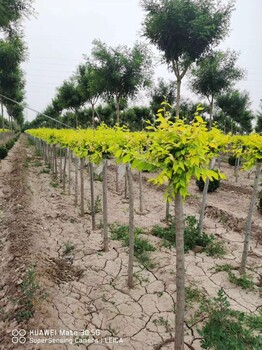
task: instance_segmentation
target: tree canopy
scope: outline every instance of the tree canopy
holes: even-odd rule
[[[234,7],[232,0],[225,5],[215,0],[158,0],[143,0],[142,5],[146,12],[146,16],[143,25],[143,33],[163,54],[164,59],[168,65],[174,72],[177,79],[177,87],[176,112],[179,116],[180,93],[181,82],[190,65],[215,46],[223,39],[228,32],[231,13]]]

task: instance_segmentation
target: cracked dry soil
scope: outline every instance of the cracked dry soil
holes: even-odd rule
[[[135,215],[136,226],[147,228],[147,237],[157,248],[150,256],[156,267],[146,270],[139,262],[135,262],[135,289],[128,290],[126,282],[128,257],[126,248],[116,241],[111,241],[109,252],[101,252],[102,230],[91,231],[91,218],[87,214],[82,219],[79,215],[79,208],[75,208],[73,195],[51,186],[52,180],[51,175],[46,172],[44,162],[36,155],[34,147],[29,145],[26,136],[22,135],[7,157],[0,165],[0,269],[1,273],[0,290],[0,350],[35,350],[70,350],[83,349],[98,350],[103,349],[122,350],[153,350],[155,345],[174,335],[175,275],[175,250],[162,247],[160,239],[149,234],[150,228],[161,221],[165,215],[165,207],[163,199],[163,191],[154,188],[145,181],[148,174],[144,175],[144,193],[145,211],[144,215]],[[222,258],[209,257],[204,253],[186,253],[186,285],[196,285],[202,292],[211,297],[216,296],[218,289],[223,287],[233,309],[256,313],[262,306],[262,301],[257,287],[254,291],[246,291],[228,281],[226,272],[215,273],[213,268],[217,264],[229,264],[237,265],[240,261],[244,231],[243,224],[249,201],[249,194],[252,188],[252,177],[247,180],[247,174],[241,173],[239,183],[235,185],[231,167],[224,166],[228,179],[217,193],[208,196],[205,224],[205,230],[224,240],[227,247],[227,254]],[[125,225],[128,221],[128,203],[123,197],[123,183],[120,184],[120,194],[115,193],[114,172],[111,165],[109,172],[109,223],[118,222]],[[255,235],[251,242],[251,247],[248,262],[254,281],[258,283],[261,273],[262,250],[261,243],[262,220],[259,214],[255,212],[254,219]],[[24,317],[17,319],[22,307],[24,278],[33,265],[35,273],[35,279],[39,285],[34,295],[33,302],[34,315],[28,320]],[[186,214],[198,213],[201,195],[192,183],[190,187],[191,197],[186,201],[185,210]],[[41,329],[53,329],[56,333],[52,338],[60,339],[60,343],[51,344],[45,343],[41,344],[33,343],[30,339],[44,339],[48,337],[33,335],[29,331]],[[196,350],[201,349],[196,329],[185,326],[186,341]],[[12,343],[12,333],[14,329],[26,329],[26,344]],[[102,199],[102,184],[96,180],[95,191]],[[88,173],[85,173],[86,204],[89,197]],[[186,319],[198,308],[187,304]],[[65,251],[68,242],[73,246],[67,255]],[[88,330],[95,341],[88,343]],[[173,344],[167,344],[162,349],[173,349]],[[138,198],[138,183],[135,187],[136,198]],[[97,216],[97,224],[102,217],[100,212]],[[59,334],[60,330],[71,334]],[[134,205],[138,208],[138,199]]]

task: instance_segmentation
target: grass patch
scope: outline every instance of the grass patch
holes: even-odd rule
[[[199,246],[203,247],[207,255],[212,256],[223,256],[225,253],[224,242],[218,241],[214,235],[208,235],[204,232],[200,235],[199,231],[198,222],[195,216],[187,216],[185,220],[185,226],[184,237],[185,243],[184,248],[186,252],[193,249],[195,246]],[[176,238],[175,227],[173,223],[169,221],[168,226],[164,227],[158,225],[154,226],[152,230],[152,234],[163,239],[163,246],[169,248],[175,245]]]
[[[22,298],[20,298],[19,303],[19,309],[20,309],[16,316],[17,321],[25,320],[30,318],[33,317],[35,311],[34,306],[34,301],[37,292],[40,287],[36,279],[34,266],[30,265],[28,269],[25,276],[24,277],[21,286],[22,294]]]
[[[64,245],[63,255],[67,255],[71,253],[75,248],[75,246],[71,243],[73,242],[67,241]]]
[[[201,349],[207,349],[222,350],[226,349],[235,350],[257,350],[262,348],[262,327],[261,329],[262,321],[261,316],[251,315],[238,311],[230,309],[230,304],[222,289],[220,289],[216,298],[204,300],[200,306],[201,317],[205,317],[202,329],[198,329],[198,332],[202,338],[201,341]]]
[[[138,260],[140,262],[147,268],[153,268],[154,264],[151,262],[149,257],[148,252],[153,251],[155,251],[155,248],[148,240],[139,238],[139,235],[144,233],[144,230],[140,228],[135,228],[134,233],[134,255]],[[114,224],[110,226],[111,238],[113,240],[120,240],[124,246],[129,246],[129,227],[127,226]]]
[[[253,280],[251,275],[243,274],[238,277],[231,271],[234,269],[232,265],[228,264],[223,264],[225,265],[216,265],[214,268],[215,272],[219,272],[223,271],[228,273],[228,278],[229,282],[241,287],[243,289],[250,290],[254,290],[255,286],[255,284]]]
[[[55,181],[51,181],[50,184],[53,188],[58,188],[59,187],[59,183]]]

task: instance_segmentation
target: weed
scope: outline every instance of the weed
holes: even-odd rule
[[[37,160],[32,164],[32,166],[37,167],[38,167],[42,166],[42,162],[38,160]]]
[[[44,168],[38,173],[41,174],[50,174],[50,169],[46,168]]]
[[[94,172],[93,175],[93,179],[94,181],[98,181],[102,182],[103,180],[103,174],[102,173],[100,174],[99,175]]]
[[[185,224],[184,237],[185,243],[184,248],[186,253],[187,252],[192,249],[196,246],[204,247],[204,251],[210,256],[218,255],[220,256],[225,254],[224,244],[217,241],[214,235],[208,235],[204,232],[200,235],[199,231],[198,222],[195,216],[187,216],[185,220]],[[175,245],[176,240],[175,227],[173,223],[170,221],[167,227],[162,227],[157,225],[152,228],[152,234],[159,237],[163,239],[163,246],[169,248]]]
[[[68,241],[64,244],[64,248],[63,255],[67,255],[71,253],[75,248],[75,246],[69,241]]]
[[[98,229],[103,229],[103,221],[101,218],[97,226]]]
[[[59,186],[59,185],[56,181],[52,181],[51,183],[50,181],[50,185],[54,188],[58,188]]]
[[[261,326],[261,320],[260,316],[253,317],[242,312],[230,309],[230,304],[222,289],[219,289],[217,298],[205,300],[205,302],[200,305],[201,312],[205,315],[205,319],[202,330],[197,330],[202,337],[201,344],[201,348],[219,350],[223,349],[238,350],[248,350],[261,349],[262,345]],[[254,329],[259,331],[258,334],[254,334]]]
[[[154,268],[154,264],[150,261],[149,255],[148,257],[148,252],[156,250],[155,249],[155,248],[148,240],[144,239],[140,239],[139,236],[142,233],[144,233],[144,230],[140,228],[135,228],[134,233],[134,256],[147,268]],[[124,246],[129,246],[129,230],[128,226],[118,225],[115,224],[110,226],[111,235],[111,239],[116,240],[121,240]]]
[[[219,272],[223,271],[228,273],[228,278],[229,282],[241,287],[243,289],[253,290],[255,285],[253,280],[252,277],[252,276],[245,274],[239,276],[241,277],[237,277],[232,271],[234,269],[232,265],[228,264],[223,264],[225,265],[216,265],[214,268],[215,272]]]
[[[16,317],[18,321],[19,321],[31,318],[34,314],[35,311],[33,302],[35,298],[38,288],[39,290],[39,285],[37,281],[36,282],[35,270],[34,266],[30,265],[28,269],[26,274],[23,279],[21,286],[22,293],[22,297],[19,301],[20,310],[17,314]]]
[[[196,302],[200,302],[203,296],[200,290],[197,288],[193,286],[187,286],[189,287],[185,287],[185,297],[186,303],[191,305],[192,303]]]
[[[102,211],[102,201],[100,197],[98,195],[95,200],[94,207],[94,211],[96,214]],[[90,213],[92,212],[91,209],[91,204],[89,200],[88,205],[88,209]]]
[[[229,282],[230,282],[236,285],[241,287],[243,289],[253,290],[254,288],[254,282],[251,276],[249,275],[244,274],[239,277],[237,277],[230,269],[228,272],[228,276]]]
[[[159,291],[161,292],[154,292],[154,295],[155,293],[158,297],[162,297],[163,295],[163,291]]]
[[[154,319],[153,322],[155,325],[156,326],[161,326],[165,327],[165,329],[167,333],[172,334],[173,330],[168,321],[169,320],[162,318],[164,317],[159,317],[158,319]]]

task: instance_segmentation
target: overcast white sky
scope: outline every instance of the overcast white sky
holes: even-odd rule
[[[136,40],[145,40],[140,37],[141,25],[144,15],[138,0],[35,0],[36,18],[24,23],[25,29],[25,40],[28,44],[29,56],[27,62],[23,64],[23,68],[26,73],[27,84],[26,89],[27,103],[33,108],[42,112],[55,95],[56,88],[75,71],[78,64],[83,61],[83,54],[90,55],[93,39],[100,39],[110,46],[116,46],[123,43],[131,47]],[[236,0],[236,8],[231,19],[231,34],[219,47],[223,49],[230,48],[241,52],[238,65],[247,70],[247,79],[239,83],[237,87],[250,93],[253,111],[257,110],[262,96],[261,88],[262,82],[262,23],[261,19],[262,9],[262,0]],[[166,70],[165,65],[156,69],[155,78],[162,76],[166,78],[174,79],[173,75]],[[188,96],[189,89],[184,82],[182,89],[182,96]],[[36,115],[28,110],[27,115],[28,120],[32,120]]]

